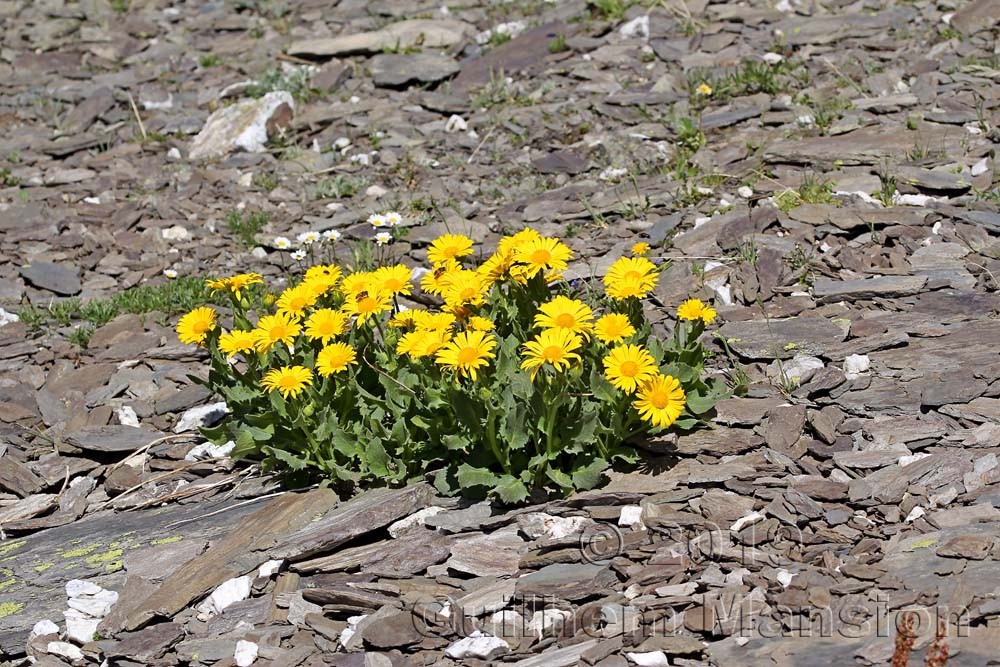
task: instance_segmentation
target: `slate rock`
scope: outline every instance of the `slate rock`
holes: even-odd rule
[[[371,59],[371,66],[374,85],[382,87],[399,87],[414,83],[435,83],[451,76],[459,71],[460,66],[454,59],[441,55],[429,53],[419,54],[380,54]]]
[[[927,276],[885,276],[875,278],[841,281],[822,278],[816,280],[813,286],[813,293],[817,300],[822,303],[843,300],[850,301],[880,297],[891,298],[917,294],[927,283]]]
[[[515,583],[515,595],[520,599],[529,599],[537,597],[550,597],[573,601],[596,595],[618,580],[614,572],[604,565],[584,563],[564,564],[556,563],[518,578]]]
[[[104,426],[90,426],[79,429],[65,436],[65,443],[86,451],[106,453],[113,453],[132,452],[161,438],[166,437],[166,433],[150,430],[143,427],[138,428],[124,425],[108,425]]]
[[[203,128],[193,140],[189,150],[189,157],[193,160],[220,158],[235,151],[261,152],[265,150],[267,142],[282,128],[290,124],[296,105],[291,95],[284,91],[274,91],[258,99],[245,100],[219,109],[210,115]]]
[[[41,289],[47,290],[59,295],[70,296],[80,293],[82,286],[78,268],[49,262],[35,262],[20,269],[20,275],[29,283]]]

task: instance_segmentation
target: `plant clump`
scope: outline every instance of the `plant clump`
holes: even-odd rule
[[[595,487],[610,464],[637,460],[629,439],[667,429],[692,429],[728,390],[720,377],[702,378],[706,351],[698,340],[717,315],[712,307],[694,298],[680,305],[672,338],[655,338],[641,303],[653,292],[662,268],[643,255],[647,246],[637,244],[639,253],[616,260],[604,278],[601,296],[589,283],[573,287],[562,278],[574,253],[561,241],[528,229],[502,239],[496,252],[480,263],[473,261],[473,241],[453,233],[436,239],[428,248],[429,268],[412,269],[381,254],[382,264],[371,270],[348,271],[334,263],[315,263],[273,298],[262,297],[263,277],[252,273],[208,280],[210,290],[229,296],[229,314],[204,305],[183,316],[176,327],[181,341],[205,347],[211,359],[206,385],[226,400],[232,412],[224,423],[203,432],[215,442],[236,441],[235,455],[261,458],[266,466],[302,476],[321,474],[342,488],[395,484],[429,476],[441,492],[496,496],[504,502],[522,502],[533,490],[568,492]],[[403,304],[420,290],[419,301],[435,306],[406,308]]]

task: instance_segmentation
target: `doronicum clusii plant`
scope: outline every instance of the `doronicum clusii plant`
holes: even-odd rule
[[[699,339],[717,313],[694,298],[680,305],[672,338],[654,338],[640,302],[654,290],[660,269],[644,256],[644,243],[612,265],[603,280],[603,295],[588,286],[585,299],[560,278],[573,254],[561,241],[527,229],[502,239],[496,252],[476,266],[470,238],[450,233],[435,240],[428,249],[429,270],[422,273],[390,261],[374,270],[346,273],[336,264],[315,264],[274,299],[250,298],[249,291],[262,289],[262,276],[251,273],[210,280],[209,288],[229,294],[232,320],[223,328],[218,311],[204,306],[184,315],[177,328],[181,341],[206,347],[212,363],[206,384],[226,400],[231,412],[225,423],[204,432],[214,442],[236,441],[235,455],[260,457],[266,466],[303,474],[318,473],[340,486],[394,485],[430,475],[441,493],[491,494],[506,503],[520,502],[537,490],[568,492],[595,487],[610,464],[636,460],[628,439],[669,429],[692,429],[728,390],[720,378],[703,378],[706,353]],[[419,289],[434,307],[405,309],[399,302]],[[255,310],[250,303],[274,303]]]

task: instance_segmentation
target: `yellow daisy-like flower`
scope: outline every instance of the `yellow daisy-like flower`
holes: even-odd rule
[[[465,235],[455,234],[446,234],[434,240],[430,245],[427,253],[428,261],[435,266],[446,265],[460,257],[472,254],[473,250],[473,240]]]
[[[421,290],[426,293],[438,296],[442,295],[452,277],[452,273],[460,269],[457,264],[452,266],[446,266],[438,267],[424,275],[420,283]]]
[[[493,330],[495,327],[494,322],[488,318],[480,316],[471,316],[468,321],[468,326],[472,329],[476,331],[488,332]]]
[[[345,314],[355,317],[357,326],[361,326],[370,319],[388,310],[391,306],[391,295],[379,291],[374,292],[362,292],[349,296],[342,307]]]
[[[547,329],[556,328],[564,329],[582,335],[586,340],[593,328],[593,310],[581,301],[558,295],[548,302],[539,306],[539,310],[534,319],[534,326]]]
[[[556,238],[539,237],[528,241],[517,247],[515,251],[515,261],[523,265],[523,279],[529,279],[541,272],[560,272],[566,270],[568,261],[574,256],[572,250]]]
[[[704,96],[708,96],[712,94],[713,90],[707,83],[702,82],[696,89],[695,92],[700,95]]]
[[[246,353],[254,350],[256,346],[256,336],[252,330],[235,329],[221,335],[219,341],[219,349],[228,357],[234,356],[238,353]]]
[[[502,279],[509,274],[513,264],[514,258],[514,253],[512,248],[500,249],[484,261],[476,270],[490,285]]]
[[[332,264],[326,265],[315,265],[307,269],[305,276],[306,280],[321,278],[332,279],[336,282],[342,278],[343,272],[339,266]]]
[[[415,317],[416,313],[421,311],[411,309],[397,311],[388,322],[388,326],[391,328],[408,328],[415,324]]]
[[[495,357],[493,350],[497,344],[494,336],[478,331],[467,331],[456,335],[452,340],[441,348],[436,354],[436,362],[445,368],[455,370],[457,377],[468,376],[474,383],[477,378],[477,369],[489,365],[489,360]]]
[[[225,278],[205,280],[207,287],[214,292],[219,291],[230,291],[238,300],[241,291],[253,284],[263,284],[263,277],[258,273],[244,273]]]
[[[373,289],[375,285],[373,281],[373,273],[369,272],[355,272],[344,277],[341,284],[341,290],[346,295],[352,295]]]
[[[421,330],[405,333],[398,342],[396,349],[397,354],[407,354],[413,359],[418,359],[436,354],[438,350],[451,340],[451,333],[445,329],[439,330]]]
[[[605,377],[615,388],[628,394],[634,393],[640,385],[650,379],[658,372],[658,368],[652,356],[645,348],[635,345],[625,344],[613,348],[609,354],[604,357],[603,361]]]
[[[648,259],[641,257],[623,257],[614,262],[603,279],[607,294],[610,298],[618,300],[634,297],[642,298],[646,296],[654,289],[658,276],[657,267]]]
[[[489,289],[489,285],[480,274],[474,271],[463,269],[459,269],[450,273],[447,283],[443,292],[443,297],[448,308],[454,311],[468,305],[478,306],[484,303]]]
[[[411,275],[411,270],[403,264],[398,264],[393,266],[383,267],[374,272],[373,279],[376,290],[387,293],[391,295],[410,295],[412,290],[412,285],[410,281]]]
[[[677,318],[685,320],[700,320],[706,324],[710,323],[716,318],[717,314],[714,308],[697,299],[689,299],[681,304],[677,310]]]
[[[283,311],[276,314],[261,317],[256,328],[253,333],[256,339],[256,349],[262,353],[266,353],[276,344],[280,342],[288,346],[292,346],[301,329],[297,319],[293,316]]]
[[[342,312],[328,308],[313,310],[305,324],[305,336],[311,340],[319,340],[325,345],[333,338],[342,334],[347,330],[348,326],[347,318]]]
[[[414,312],[413,321],[418,328],[426,330],[446,330],[451,328],[455,323],[457,319],[454,314],[446,312],[432,312],[425,310],[419,310]]]
[[[324,347],[318,354],[316,358],[316,369],[319,375],[326,377],[339,372],[346,370],[349,366],[358,364],[355,349],[347,344],[338,342]]]
[[[649,252],[651,247],[649,243],[643,242],[638,242],[633,245],[631,249],[631,253],[635,256],[645,256]]]
[[[176,330],[181,343],[201,345],[207,337],[209,332],[216,327],[216,311],[209,307],[199,307],[191,311],[180,318]]]
[[[597,320],[594,326],[594,335],[601,341],[608,345],[619,342],[635,334],[636,330],[626,315],[617,313],[611,313],[603,316]]]
[[[555,370],[560,371],[569,367],[572,363],[581,359],[580,355],[575,352],[583,344],[583,339],[568,329],[544,329],[536,338],[525,343],[522,347],[522,358],[521,368],[525,370],[532,370],[531,379],[533,380],[541,368],[546,364],[550,364]]]
[[[297,317],[304,315],[305,311],[316,303],[317,295],[306,284],[301,284],[289,288],[283,291],[277,301],[277,310]]]
[[[685,405],[686,396],[678,380],[670,376],[656,374],[641,386],[634,401],[634,406],[642,419],[657,427],[668,427],[679,417]]]
[[[310,369],[297,365],[295,366],[284,366],[278,369],[273,369],[267,372],[261,382],[261,386],[268,391],[279,391],[285,399],[297,397],[302,391],[312,383],[313,375]]]

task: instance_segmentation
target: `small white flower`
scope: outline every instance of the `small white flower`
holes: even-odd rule
[[[392,235],[388,232],[380,232],[375,235],[375,240],[378,246],[381,246],[390,243],[392,240]]]
[[[169,279],[177,278],[178,274],[177,270],[169,269],[165,269],[162,274]]]
[[[294,251],[291,255],[292,259],[299,261],[303,260],[306,256],[306,251],[301,249],[300,250]]]
[[[274,238],[273,243],[274,247],[280,250],[286,250],[291,248],[291,241],[286,237],[280,236]]]
[[[340,240],[342,236],[341,232],[334,230],[328,230],[323,232],[323,236],[324,240],[334,242]]]
[[[402,217],[397,211],[392,211],[385,214],[385,220],[389,227],[395,227],[399,225],[402,221]]]
[[[380,228],[386,226],[387,223],[385,215],[373,213],[367,218],[367,222],[375,228]]]
[[[304,245],[308,246],[319,241],[320,240],[320,236],[317,232],[313,231],[307,231],[301,233],[296,237],[298,242]]]

